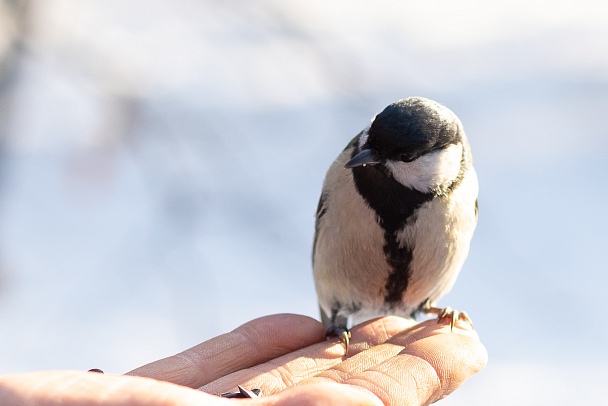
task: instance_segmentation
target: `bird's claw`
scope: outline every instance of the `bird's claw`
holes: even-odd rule
[[[422,307],[422,311],[428,314],[433,314],[437,316],[437,322],[440,323],[446,319],[450,319],[450,331],[453,331],[454,326],[456,321],[460,320],[466,322],[474,329],[473,323],[471,319],[465,311],[460,311],[453,309],[450,307],[441,308],[433,306],[427,299]]]
[[[340,343],[344,349],[344,355],[346,356],[348,352],[349,344],[350,344],[351,332],[347,328],[334,325],[331,325],[326,331],[326,336],[328,339],[332,337],[339,337]]]
[[[255,399],[261,397],[261,389],[251,389],[251,390],[244,388],[239,385],[237,385],[239,392],[229,392],[218,395],[221,397],[230,398],[248,398]]]
[[[473,322],[465,311],[460,311],[453,309],[449,307],[445,307],[447,308],[440,309],[441,311],[438,315],[438,323],[440,323],[445,319],[450,319],[450,331],[453,331],[454,326],[456,321],[460,320],[467,322],[473,329]]]
[[[351,334],[349,330],[345,330],[341,332],[340,337],[340,342],[344,348],[344,355],[346,356],[348,352],[349,343],[350,343]]]

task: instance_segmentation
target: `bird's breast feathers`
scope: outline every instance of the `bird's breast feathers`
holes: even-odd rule
[[[398,305],[386,303],[389,277],[396,272],[389,264],[387,250],[387,235],[377,214],[358,192],[354,184],[353,171],[344,169],[344,165],[351,157],[356,144],[352,143],[336,160],[330,169],[325,180],[322,202],[322,217],[318,218],[313,261],[316,287],[321,305],[327,312],[331,306],[359,308],[386,313],[389,306],[394,314],[409,315],[427,298],[439,298],[451,288],[468,253],[469,245],[476,223],[477,178],[472,165],[467,170],[466,175],[457,187],[450,192],[450,197],[438,196],[424,203],[409,216],[405,225],[394,232],[394,239],[402,250],[411,251],[405,294]],[[442,159],[432,159],[419,163],[426,166],[436,165],[432,182],[441,182],[446,179],[457,177],[456,161],[459,169],[463,148],[455,145],[444,150]],[[396,179],[402,184],[404,179]]]

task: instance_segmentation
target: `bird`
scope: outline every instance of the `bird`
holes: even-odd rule
[[[460,120],[450,109],[435,101],[421,97],[407,97],[391,104],[373,118],[370,124],[351,140],[327,171],[317,209],[312,253],[313,273],[322,321],[328,338],[338,336],[347,354],[350,337],[350,326],[379,316],[396,315],[415,321],[420,313],[437,315],[439,322],[448,318],[452,329],[456,320],[472,322],[467,314],[447,307],[437,307],[437,301],[451,289],[467,257],[478,216],[478,182],[472,159],[471,149]]]

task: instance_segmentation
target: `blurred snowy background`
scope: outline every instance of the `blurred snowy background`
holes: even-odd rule
[[[469,259],[454,289],[441,303],[469,311],[490,354],[489,366],[442,405],[563,405],[595,403],[604,396],[603,381],[608,370],[607,229],[608,3],[601,1],[322,1],[233,1],[1,0],[0,5],[0,374],[45,369],[101,369],[116,374],[184,349],[262,315],[289,311],[318,317],[310,264],[314,212],[326,168],[347,142],[389,103],[409,95],[427,96],[447,105],[460,116],[471,142],[481,186],[480,221]]]

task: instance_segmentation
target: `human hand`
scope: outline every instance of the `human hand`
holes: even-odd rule
[[[429,404],[446,396],[486,365],[487,355],[475,332],[463,324],[457,324],[452,334],[448,326],[430,320],[405,329],[407,321],[397,317],[385,317],[354,326],[348,356],[343,359],[343,348],[337,339],[324,341],[324,332],[320,323],[305,316],[283,314],[265,317],[251,321],[229,333],[214,338],[181,353],[149,364],[128,373],[136,376],[119,376],[72,372],[46,372],[0,377],[0,397],[7,406],[36,405],[75,405],[98,404],[127,405],[221,405],[231,401],[201,392],[216,394],[235,390],[237,383],[247,388],[261,388],[262,399],[240,402],[257,402],[261,405],[316,405],[320,404],[387,405],[397,404],[416,405]]]

